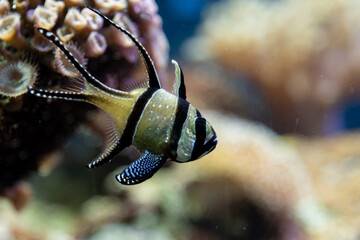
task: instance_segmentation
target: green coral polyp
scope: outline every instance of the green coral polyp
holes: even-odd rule
[[[29,63],[21,61],[12,62],[4,63],[0,65],[0,95],[2,95],[10,97],[14,97],[19,96],[27,92],[28,87],[33,85],[36,79],[37,74],[36,71],[36,67]]]

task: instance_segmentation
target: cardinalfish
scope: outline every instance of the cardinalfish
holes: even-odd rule
[[[213,128],[197,109],[186,100],[186,91],[183,73],[178,63],[172,59],[175,69],[175,78],[174,87],[171,94],[162,88],[153,61],[145,48],[131,33],[94,9],[88,8],[104,19],[104,20],[129,37],[136,47],[142,60],[147,76],[145,80],[129,84],[126,91],[113,89],[105,85],[90,74],[74,56],[64,43],[53,33],[45,29],[39,28],[38,32],[59,48],[79,74],[79,78],[69,79],[71,85],[58,90],[30,88],[29,92],[37,96],[47,98],[54,98],[88,102],[102,109],[108,115],[107,128],[107,144],[105,149],[96,160],[88,164],[88,168],[97,167],[109,161],[123,149],[132,145],[142,153],[141,157],[135,161],[115,177],[121,184],[130,185],[140,183],[152,177],[168,159],[180,163],[192,161],[200,158],[213,150],[217,143],[216,134]]]

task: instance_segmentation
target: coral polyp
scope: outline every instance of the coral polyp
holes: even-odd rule
[[[0,94],[5,96],[14,97],[19,96],[27,92],[28,88],[34,84],[36,80],[37,74],[36,67],[29,63],[22,61],[15,61],[13,62],[4,63],[0,65]]]
[[[0,39],[7,42],[8,43],[13,47],[19,49],[23,49],[27,44],[20,30],[20,14],[16,13],[10,13],[12,14],[5,15],[0,18]]]

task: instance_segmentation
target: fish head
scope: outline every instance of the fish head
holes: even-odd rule
[[[208,121],[204,118],[202,116],[199,111],[195,109],[195,114],[188,118],[185,123],[183,129],[181,141],[179,141],[177,152],[177,159],[174,161],[181,162],[187,162],[195,160],[200,158],[206,155],[215,149],[217,142],[217,136],[214,129]]]
[[[195,138],[194,145],[192,151],[192,155],[190,161],[198,159],[204,156],[214,150],[217,144],[217,136],[212,126],[211,125],[205,118],[201,117],[196,117],[191,127],[195,134]]]

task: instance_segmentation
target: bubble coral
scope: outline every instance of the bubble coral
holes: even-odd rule
[[[35,84],[42,87],[54,87],[65,82],[66,78],[75,74],[74,69],[65,63],[64,59],[54,52],[54,46],[38,34],[36,28],[40,27],[48,29],[56,33],[63,41],[72,46],[72,51],[82,63],[86,63],[87,69],[99,79],[106,84],[116,79],[120,80],[124,72],[131,72],[133,62],[128,61],[130,54],[133,60],[138,58],[138,53],[133,45],[119,47],[115,44],[109,45],[110,37],[105,34],[111,26],[103,26],[103,20],[90,13],[83,5],[83,1],[77,0],[58,1],[54,0],[34,0],[14,1],[14,7],[10,11],[11,1],[7,0],[0,0],[0,17],[0,32],[1,46],[13,56],[14,61],[0,62],[17,69],[29,69],[34,61],[37,67],[24,73],[33,73],[37,80]],[[1,98],[0,113],[0,191],[38,168],[43,157],[50,152],[56,150],[73,131],[78,124],[86,120],[87,112],[92,111],[92,107],[79,103],[46,100],[23,94],[23,88],[20,95],[16,98],[10,97]],[[143,21],[142,14],[148,11],[149,4],[157,7],[155,2],[140,1],[137,5],[138,11],[130,14],[131,2],[112,0],[102,6],[101,11],[112,19],[121,11],[126,17],[127,25],[132,26],[129,30],[134,32],[151,54],[156,53],[153,59],[160,75],[164,75],[166,67],[162,62],[168,58],[168,45],[161,24],[154,24],[151,19],[159,18],[156,10],[147,15],[147,20]],[[103,3],[91,0],[86,4],[93,7]],[[161,43],[165,46],[154,46],[154,42]],[[31,56],[32,61],[27,61],[25,56]],[[15,84],[13,87],[19,91],[20,87]],[[34,78],[27,84],[32,86]],[[148,34],[155,31],[159,34]],[[1,52],[0,57],[6,58]],[[107,76],[117,76],[111,79]],[[3,64],[2,70],[7,69]],[[83,53],[78,49],[84,49]],[[84,54],[89,58],[84,58]]]
[[[360,55],[360,49],[358,44],[360,25],[360,18],[358,13],[360,9],[360,2],[356,0],[314,1],[308,0],[278,1],[242,1],[230,0],[213,5],[206,14],[206,19],[200,29],[200,34],[189,45],[188,53],[191,58],[201,60],[214,60],[229,69],[248,76],[265,94],[270,104],[273,116],[271,125],[279,132],[291,132],[296,131],[306,134],[317,134],[322,133],[324,116],[331,108],[345,101],[358,91],[358,82]]]

